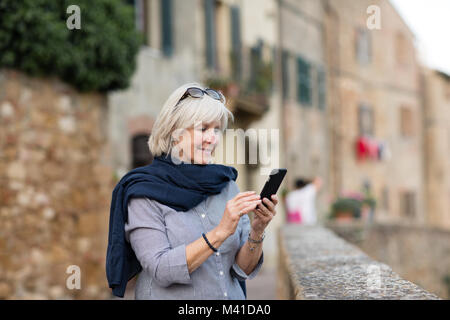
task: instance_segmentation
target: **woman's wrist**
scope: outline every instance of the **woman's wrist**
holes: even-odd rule
[[[256,230],[252,228],[250,232],[250,238],[255,240],[259,240],[263,237],[264,233],[264,229],[260,230]]]
[[[213,242],[216,244],[222,244],[227,238],[228,237],[225,232],[223,232],[220,228],[216,227],[207,234],[208,238],[211,237],[210,242],[212,241]]]

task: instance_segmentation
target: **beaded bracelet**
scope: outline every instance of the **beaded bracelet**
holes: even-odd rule
[[[257,244],[262,243],[265,237],[265,231],[264,231],[261,239],[259,240],[255,240],[250,238],[250,232],[248,236],[248,241],[249,243],[253,243]],[[250,246],[250,251],[252,251],[253,252],[256,247],[254,247]]]
[[[263,242],[263,241],[265,237],[265,231],[264,231],[261,239],[259,240],[255,240],[250,238],[250,232],[248,236],[248,241],[252,243],[259,243]]]
[[[215,252],[219,251],[218,250],[212,246],[210,242],[208,240],[205,234],[203,232],[202,235],[204,239],[210,248]]]

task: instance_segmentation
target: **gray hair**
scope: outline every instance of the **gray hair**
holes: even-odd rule
[[[188,83],[177,88],[169,97],[165,103],[154,124],[148,143],[149,149],[153,156],[159,156],[163,153],[169,154],[171,152],[173,145],[172,133],[178,129],[186,129],[192,127],[199,122],[210,123],[214,121],[220,122],[222,132],[227,128],[229,117],[234,121],[233,115],[221,101],[214,99],[206,94],[201,98],[193,98],[189,97],[183,100],[177,105],[177,103],[189,87],[197,87],[205,90],[204,86],[197,83]]]

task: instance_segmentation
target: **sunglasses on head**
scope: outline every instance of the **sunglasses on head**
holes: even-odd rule
[[[219,91],[209,88],[207,88],[204,90],[200,88],[195,87],[191,87],[187,89],[186,90],[186,91],[180,99],[177,104],[177,105],[183,100],[188,97],[199,98],[203,97],[204,94],[206,94],[216,100],[217,100],[221,101],[224,105],[226,100],[223,94]]]

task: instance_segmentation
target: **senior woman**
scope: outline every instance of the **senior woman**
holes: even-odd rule
[[[212,163],[212,155],[229,120],[234,117],[225,105],[225,98],[220,92],[194,84],[187,84],[175,90],[169,97],[155,122],[149,142],[149,147],[154,157],[153,164],[132,170],[123,177],[114,190],[111,208],[110,229],[106,267],[109,284],[115,295],[123,296],[127,281],[139,273],[135,290],[135,299],[245,299],[246,295],[239,283],[255,276],[263,263],[262,241],[265,229],[276,213],[275,206],[279,202],[275,194],[271,199],[262,199],[254,191],[240,192],[236,183],[237,173],[236,168]],[[254,211],[254,218],[252,223],[247,215]]]

